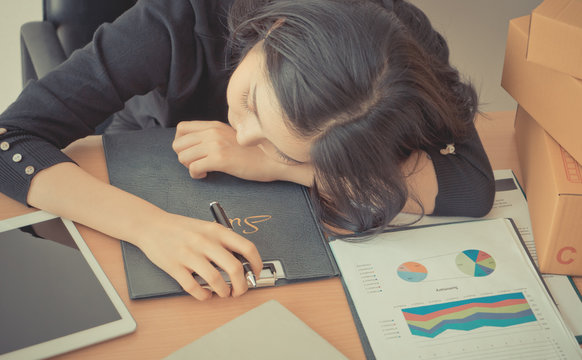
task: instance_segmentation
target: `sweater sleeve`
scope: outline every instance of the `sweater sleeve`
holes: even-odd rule
[[[167,91],[169,83],[178,79],[188,78],[195,67],[196,50],[193,32],[195,19],[191,4],[186,0],[142,0],[112,23],[103,25],[97,30],[91,43],[73,53],[69,59],[43,78],[28,83],[17,99],[0,117],[0,191],[25,205],[31,179],[40,171],[57,163],[71,161],[61,150],[75,140],[94,133],[94,128],[112,114],[124,108],[124,102],[136,95],[143,95],[155,89]]]
[[[432,215],[443,216],[469,216],[478,217],[486,215],[491,209],[495,194],[495,182],[491,166],[473,123],[469,135],[464,142],[455,143],[455,154],[442,155],[439,149],[428,149],[427,151],[433,162],[437,176],[438,186],[438,192],[435,203],[435,208]]]

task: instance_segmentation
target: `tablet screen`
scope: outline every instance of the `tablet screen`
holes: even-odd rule
[[[122,315],[110,298],[89,262],[94,260],[91,255],[90,260],[81,250],[78,243],[60,217],[52,218],[0,232],[0,355],[59,339],[121,320]],[[51,351],[58,353],[84,345],[79,343],[65,345]],[[87,341],[93,343],[104,339],[95,338]]]

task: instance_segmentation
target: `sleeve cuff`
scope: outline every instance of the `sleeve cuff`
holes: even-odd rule
[[[33,136],[27,135],[17,130],[9,131],[4,136],[0,136],[0,191],[10,197],[23,204],[27,205],[27,197],[31,182],[35,175],[39,172],[58,163],[74,161],[53,145],[37,137]]]

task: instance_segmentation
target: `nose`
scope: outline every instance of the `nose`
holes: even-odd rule
[[[242,146],[254,146],[260,144],[265,138],[261,127],[256,119],[244,119],[235,126],[237,142]]]

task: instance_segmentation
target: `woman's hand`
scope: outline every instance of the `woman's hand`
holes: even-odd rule
[[[237,252],[247,259],[255,275],[259,275],[262,268],[262,261],[254,244],[243,237],[219,224],[177,215],[169,213],[142,199],[94,177],[73,163],[67,162],[54,165],[39,172],[32,181],[27,200],[30,205],[69,219],[97,230],[114,238],[127,241],[141,248],[149,259],[175,279],[189,293],[197,299],[203,300],[211,297],[211,292],[201,287],[191,274],[195,272],[203,278],[219,296],[239,296],[247,290],[247,282],[244,276],[242,265],[231,252]],[[79,156],[73,156],[74,161],[88,165],[95,161],[104,167],[105,162],[103,158],[92,158],[84,159]],[[232,285],[232,292],[217,270],[212,263],[218,266],[229,275]],[[89,142],[84,138],[74,149],[70,148],[67,153],[75,155],[76,149],[82,153]],[[101,137],[89,147],[101,148]],[[103,156],[103,150],[91,152]]]
[[[279,161],[269,156],[257,146],[240,146],[236,139],[236,132],[230,125],[216,121],[185,121],[178,124],[174,141],[172,147],[177,154],[179,162],[189,169],[190,176],[195,179],[205,178],[208,172],[219,171],[244,179],[265,182],[280,180],[292,181],[308,186],[312,183],[313,173],[311,167],[306,165],[295,165]]]
[[[254,244],[243,237],[217,223],[209,222],[168,213],[164,213],[151,227],[142,232],[141,239],[134,241],[148,257],[155,264],[175,279],[185,291],[201,301],[211,297],[211,292],[201,286],[193,277],[194,272],[204,279],[220,297],[239,296],[245,293],[248,287],[242,264],[232,253],[239,253],[248,261],[255,276],[259,275],[262,268],[262,261]],[[231,280],[232,290],[222,277],[219,271],[213,264],[223,270]]]

